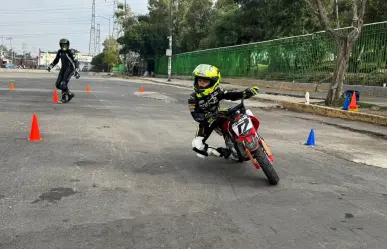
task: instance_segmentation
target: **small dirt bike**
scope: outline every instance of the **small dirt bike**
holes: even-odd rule
[[[279,177],[273,167],[274,158],[269,148],[262,137],[258,134],[258,130],[260,123],[250,110],[245,108],[243,97],[239,104],[225,111],[219,111],[216,115],[217,121],[219,117],[225,121],[219,125],[215,126],[214,130],[220,135],[224,137],[227,148],[231,150],[231,157],[235,160],[242,162],[251,160],[256,169],[261,168],[271,184],[276,185],[279,181]]]

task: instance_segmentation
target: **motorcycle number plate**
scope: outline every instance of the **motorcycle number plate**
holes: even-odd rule
[[[248,116],[242,116],[241,119],[236,122],[232,124],[232,128],[236,135],[238,136],[244,134],[248,131],[253,128],[253,126],[252,122]]]

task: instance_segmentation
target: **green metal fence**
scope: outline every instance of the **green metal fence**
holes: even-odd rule
[[[305,83],[314,82],[330,82],[334,67],[334,60],[337,53],[337,46],[324,31],[307,35],[285,38],[262,42],[197,51],[173,55],[172,64],[172,74],[188,76],[198,64],[205,63],[212,64],[220,68],[223,77],[248,77],[265,80],[292,81]],[[345,83],[350,84],[372,85],[377,86],[387,82],[387,21],[365,25],[361,35],[355,44],[351,56]],[[156,74],[167,74],[168,64],[167,56],[156,59]],[[348,32],[350,28],[342,28],[341,32]]]
[[[124,65],[122,64],[118,65],[117,67],[113,67],[112,70],[112,72],[117,72],[124,73],[125,69]]]

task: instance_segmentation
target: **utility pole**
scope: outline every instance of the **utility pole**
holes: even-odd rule
[[[22,44],[23,61],[24,62],[20,65],[24,67],[25,67],[26,63],[26,55],[28,46],[27,45],[24,41]]]
[[[11,54],[12,52],[11,56],[12,60],[12,65],[14,62],[14,52],[12,46],[12,39],[14,38],[10,37],[6,37],[6,40],[10,40]]]
[[[170,0],[169,17],[169,49],[167,50],[168,62],[168,80],[170,83],[171,79],[171,75],[172,59],[172,12],[173,0]]]
[[[92,7],[92,13],[91,26],[90,31],[89,48],[89,55],[90,55],[94,56],[95,54],[95,20],[95,0],[93,0]]]
[[[96,37],[96,49],[97,53],[100,53],[100,24],[97,24]]]
[[[112,36],[114,39],[116,34],[117,28],[116,19],[115,15],[116,7],[116,0],[114,0],[113,3],[113,27]]]

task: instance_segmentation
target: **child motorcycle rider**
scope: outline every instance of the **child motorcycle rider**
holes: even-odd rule
[[[75,56],[75,52],[73,49],[69,49],[70,45],[70,41],[64,38],[59,41],[60,48],[57,53],[56,57],[47,69],[49,71],[58,63],[60,58],[62,67],[61,68],[55,85],[57,89],[62,90],[62,99],[58,101],[59,104],[63,103],[67,103],[75,96],[74,93],[70,92],[68,86],[69,81],[71,77],[75,74],[75,76],[78,80],[80,76],[79,71],[79,63]]]
[[[215,117],[219,109],[219,104],[222,99],[231,100],[239,100],[243,98],[247,99],[259,93],[259,88],[257,87],[248,88],[243,91],[233,92],[229,92],[221,87],[219,86],[221,77],[219,69],[214,66],[206,64],[200,64],[193,70],[194,78],[194,83],[193,87],[194,91],[190,96],[188,100],[188,105],[192,116],[195,121],[199,123],[196,135],[192,142],[193,151],[197,152],[197,156],[204,158],[207,156],[225,157],[227,160],[230,156],[231,152],[229,149],[220,147],[215,149],[215,148],[209,146],[205,142],[209,137],[216,125],[221,125],[222,120],[220,119],[215,120]]]

